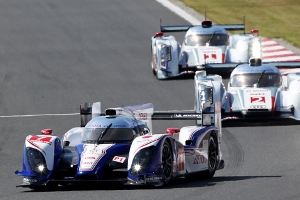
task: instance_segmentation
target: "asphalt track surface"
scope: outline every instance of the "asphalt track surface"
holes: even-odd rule
[[[87,199],[154,199],[196,199],[241,199],[245,200],[262,199],[300,199],[299,185],[300,141],[298,126],[224,128],[222,146],[225,163],[225,169],[216,172],[215,177],[210,180],[187,181],[182,179],[173,182],[165,188],[149,188],[101,187],[96,189],[80,188],[60,188],[55,192],[37,192],[24,188],[15,188],[23,179],[15,175],[13,171],[22,169],[22,158],[24,139],[29,134],[38,134],[42,128],[54,128],[54,134],[61,136],[69,129],[79,125],[80,121],[78,115],[58,116],[3,117],[17,115],[79,113],[79,103],[101,101],[103,108],[152,102],[157,110],[180,109],[193,109],[194,98],[193,89],[193,80],[188,78],[180,80],[158,81],[152,74],[150,67],[150,38],[159,28],[159,21],[161,17],[164,24],[186,24],[184,20],[155,1],[143,0],[124,0],[105,1],[87,0],[83,1],[73,0],[30,0],[25,1],[11,0],[0,2],[0,138],[0,199]],[[181,127],[185,125],[193,125],[193,122],[165,121],[154,123],[154,133],[164,132],[166,127]]]

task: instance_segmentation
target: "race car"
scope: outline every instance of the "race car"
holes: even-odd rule
[[[152,103],[139,105],[106,109],[105,113],[101,113],[101,102],[91,104],[81,104],[81,125],[66,132],[61,139],[57,136],[52,135],[52,129],[43,129],[40,135],[28,135],[25,140],[23,162],[23,170],[14,173],[23,177],[23,183],[18,187],[27,187],[38,190],[53,189],[59,185],[87,183],[97,184],[104,183],[117,183],[127,185],[146,185],[163,186],[169,183],[173,178],[184,176],[188,177],[209,178],[213,177],[216,170],[224,168],[220,143],[221,142],[220,103],[215,105],[207,104],[202,114],[175,112],[154,112]],[[201,119],[202,125],[184,127],[180,129],[176,128],[167,128],[165,132],[155,134],[151,133],[152,125],[152,120],[174,120],[182,120]]]
[[[261,59],[257,58],[251,58],[248,63],[240,64],[236,66],[226,66],[233,69],[226,90],[220,75],[207,75],[205,71],[197,71],[194,78],[195,90],[195,109],[197,113],[201,113],[203,103],[208,102],[222,102],[221,110],[222,126],[233,126],[248,125],[252,126],[256,124],[260,125],[264,124],[268,125],[282,125],[299,124],[300,120],[300,62],[285,62],[263,63]],[[214,68],[218,64],[209,64]]]
[[[247,62],[251,57],[262,58],[261,38],[259,35],[259,30],[254,29],[248,34],[245,33],[245,23],[241,24],[231,24],[215,25],[209,20],[203,20],[200,25],[167,26],[160,26],[160,31],[151,37],[151,42],[152,60],[151,64],[152,70],[157,79],[166,79],[188,73],[192,73],[198,70],[203,70],[214,71],[214,73],[221,73],[227,74],[228,70],[224,67],[218,68],[206,68],[206,63],[242,63]],[[164,35],[169,32],[186,32],[182,44],[176,41],[175,37],[171,35]],[[243,33],[230,35],[227,31],[235,31],[237,30],[243,30]]]

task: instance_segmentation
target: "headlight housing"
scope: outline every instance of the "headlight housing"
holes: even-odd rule
[[[46,162],[44,157],[42,153],[34,148],[28,147],[26,149],[26,154],[28,162],[30,168],[34,173],[38,175],[46,176],[48,175],[48,171]]]
[[[142,149],[134,156],[132,164],[130,170],[130,174],[132,175],[136,175],[144,171],[147,167],[153,156],[155,150],[155,146],[152,146]]]

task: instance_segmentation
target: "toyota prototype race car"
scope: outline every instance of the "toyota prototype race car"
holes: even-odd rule
[[[212,63],[245,63],[252,57],[262,58],[261,39],[257,29],[253,29],[250,34],[245,34],[245,23],[241,24],[233,24],[213,25],[211,20],[205,20],[199,25],[167,26],[160,26],[160,31],[151,37],[151,42],[152,60],[151,65],[154,75],[156,75],[157,79],[165,79],[200,70],[206,70],[215,73],[219,73],[230,74],[226,68],[221,66],[213,68],[205,64]],[[182,45],[176,41],[175,37],[171,35],[167,36],[164,34],[169,32],[186,32]],[[230,35],[227,31],[235,31],[237,30],[243,30],[243,33]]]
[[[259,125],[288,125],[299,124],[300,120],[300,62],[285,62],[263,63],[261,59],[251,58],[249,63],[240,64],[237,66],[231,66],[232,70],[226,91],[221,75],[206,75],[206,71],[197,71],[194,77],[195,91],[195,111],[201,113],[203,102],[221,102],[222,126]],[[210,64],[216,66],[219,64]],[[227,67],[230,68],[229,64]]]
[[[190,177],[207,178],[213,177],[216,170],[224,168],[224,163],[220,146],[221,134],[220,102],[214,105],[208,104],[201,114],[194,113],[168,112],[153,112],[153,107],[151,103],[133,106],[106,109],[105,113],[101,114],[101,103],[81,104],[81,127],[73,128],[64,134],[62,138],[52,135],[52,129],[43,129],[40,135],[28,135],[25,140],[22,172],[16,170],[15,174],[23,177],[23,183],[18,187],[28,187],[32,189],[53,189],[59,185],[89,183],[95,185],[102,183],[120,183],[126,185],[147,185],[162,186],[167,184],[174,178],[183,176]],[[152,120],[185,120],[198,119],[199,125],[191,126],[180,128],[167,128],[165,133],[152,134]]]

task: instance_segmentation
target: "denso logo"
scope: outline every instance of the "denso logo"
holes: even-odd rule
[[[250,103],[265,103],[265,97],[250,97]]]
[[[93,162],[84,162],[83,165],[89,165],[93,164]]]

